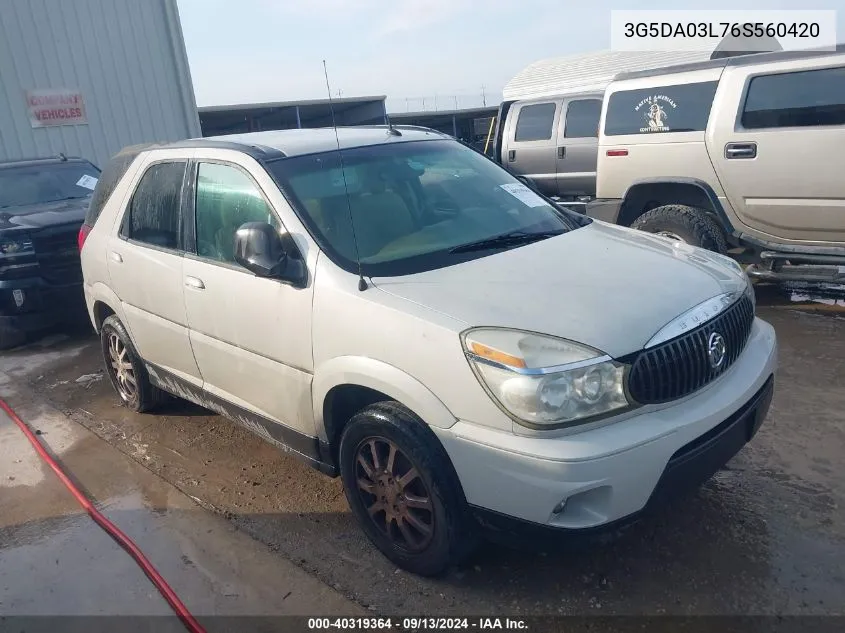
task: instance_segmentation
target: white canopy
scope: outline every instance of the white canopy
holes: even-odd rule
[[[708,60],[712,51],[700,51],[640,52],[606,51],[541,60],[530,65],[508,82],[503,91],[503,97],[505,101],[539,98],[579,92],[604,91],[615,75],[622,72],[637,71]]]

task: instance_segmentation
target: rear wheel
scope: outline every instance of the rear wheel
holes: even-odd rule
[[[353,513],[371,542],[389,559],[400,567],[417,574],[429,576],[441,574],[451,565],[461,562],[471,551],[474,540],[468,511],[457,476],[442,446],[421,420],[401,404],[394,402],[382,402],[367,407],[353,417],[343,431],[340,446],[340,468],[346,496]]]
[[[656,234],[723,254],[727,251],[727,243],[724,233],[717,223],[703,210],[685,205],[672,204],[657,207],[648,211],[635,220],[631,226],[636,229]]]
[[[115,314],[104,320],[101,330],[101,345],[106,371],[123,404],[135,412],[149,411],[162,402],[165,397],[165,393],[150,383],[147,371],[141,359],[138,355],[122,323]]]

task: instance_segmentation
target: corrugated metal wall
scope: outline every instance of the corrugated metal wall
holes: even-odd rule
[[[125,146],[144,142],[174,140],[201,135],[192,84],[175,0],[0,0],[0,160],[57,154],[80,155],[103,167],[109,158]],[[37,89],[70,89],[82,92],[88,125],[68,125],[32,128],[27,106],[26,91]]]

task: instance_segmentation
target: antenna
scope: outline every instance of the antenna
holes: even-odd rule
[[[323,59],[324,72],[327,88],[333,127],[335,135],[346,199],[356,256],[356,260],[359,278],[358,287],[359,291],[367,290],[368,286],[363,276],[360,254],[358,246],[357,237],[355,232],[353,216],[345,170],[344,162],[337,127],[326,63]]]

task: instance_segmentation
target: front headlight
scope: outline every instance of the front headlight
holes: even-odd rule
[[[5,256],[12,257],[26,255],[30,255],[34,253],[33,243],[31,239],[24,237],[8,238],[0,237],[0,256]]]
[[[556,428],[585,422],[593,418],[631,406],[624,393],[624,366],[593,348],[563,339],[523,331],[494,328],[476,328],[463,333],[461,338],[466,355],[477,377],[500,407],[518,422],[532,428]]]

